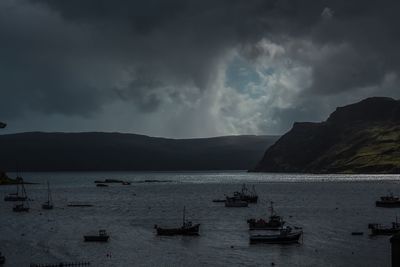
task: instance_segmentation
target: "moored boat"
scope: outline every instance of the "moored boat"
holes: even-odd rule
[[[376,201],[376,206],[379,207],[400,207],[400,199],[398,196],[394,196],[391,192],[389,195],[380,197],[380,198],[381,199]]]
[[[225,201],[225,207],[248,207],[248,202],[246,201],[244,201],[234,197],[227,197]]]
[[[15,193],[11,193],[4,197],[4,201],[23,201],[27,200],[27,197],[25,193],[24,183],[23,178],[18,176],[16,179],[17,183],[16,182],[16,187],[17,191]]]
[[[245,201],[249,203],[257,203],[258,199],[258,196],[253,185],[252,190],[250,190],[245,186],[247,185],[243,184],[241,191],[238,191],[234,192],[234,196],[232,196],[241,200],[241,201]]]
[[[93,204],[82,202],[70,202],[66,205],[69,207],[92,207],[93,205]]]
[[[251,234],[250,237],[250,242],[251,244],[258,243],[279,244],[283,244],[298,243],[301,236],[302,236],[303,232],[302,230],[296,231],[292,231],[291,227],[284,227],[286,228],[281,228],[279,233],[277,234],[268,234],[270,233],[264,234]]]
[[[85,235],[84,237],[84,241],[87,242],[107,242],[109,240],[109,236],[106,231],[107,230],[99,230],[99,231],[98,235]]]
[[[180,235],[195,236],[199,235],[199,230],[200,224],[192,224],[192,222],[191,221],[187,221],[185,215],[185,206],[183,210],[183,215],[182,226],[177,228],[162,228],[157,225],[154,226],[157,232],[157,235],[166,236]]]
[[[27,206],[22,203],[21,204],[17,204],[13,207],[13,211],[16,212],[29,212],[29,208],[30,210],[29,206]]]
[[[22,200],[21,200],[19,204],[17,204],[13,207],[13,211],[16,212],[29,212],[29,203],[26,191],[21,177],[21,194],[20,196]],[[19,192],[16,193],[19,194]]]
[[[49,182],[47,180],[47,200],[46,202],[42,204],[42,209],[44,209],[48,210],[53,209],[53,205],[52,198],[50,190]]]
[[[254,219],[254,218],[247,220],[247,222],[249,226],[249,230],[278,230],[282,228],[285,223],[285,221],[283,221],[282,217],[276,214],[273,207],[273,203],[271,200],[271,205],[269,209],[270,209],[271,214],[268,219],[258,218],[260,219]]]
[[[400,223],[397,222],[397,218],[395,223],[393,221],[391,225],[384,225],[373,223],[375,224],[369,224],[368,227],[371,231],[371,235],[391,235],[400,232]]]

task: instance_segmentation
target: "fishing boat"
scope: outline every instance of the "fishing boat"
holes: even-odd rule
[[[42,209],[44,209],[48,210],[53,209],[53,204],[50,188],[48,180],[47,183],[47,200],[46,202],[42,204]]]
[[[276,214],[273,207],[273,203],[271,200],[270,205],[270,214],[269,219],[262,219],[264,218],[256,219],[252,218],[252,219],[247,220],[247,222],[249,226],[249,230],[278,230],[282,228],[285,223],[285,221],[283,221],[282,217]]]
[[[397,216],[396,218],[396,221],[391,223],[391,225],[384,225],[373,223],[375,224],[369,224],[368,227],[371,231],[371,235],[391,235],[400,232],[400,224],[397,220]]]
[[[249,203],[257,203],[258,199],[258,196],[255,190],[255,188],[253,185],[252,190],[250,190],[248,189],[244,183],[241,190],[242,191],[235,191],[233,197],[240,199],[241,201],[245,201]]]
[[[17,181],[16,186],[17,191],[15,193],[11,193],[4,197],[4,201],[23,201],[27,200],[27,198],[26,194],[24,194],[25,191],[23,178],[21,177],[17,177],[16,180]]]
[[[248,202],[246,201],[241,200],[235,197],[226,197],[225,203],[225,207],[248,207]]]
[[[273,233],[273,234],[268,233],[266,234],[251,234],[250,237],[250,242],[251,244],[258,243],[279,244],[283,244],[298,243],[301,236],[302,236],[303,232],[302,230],[294,231],[293,232],[291,227],[283,227],[278,234]]]
[[[91,207],[94,205],[89,203],[83,202],[70,202],[66,205],[69,207]]]
[[[5,256],[2,255],[0,251],[0,264],[4,264],[5,262]]]
[[[84,241],[87,242],[107,242],[109,240],[109,236],[106,231],[107,230],[99,230],[99,231],[98,235],[85,235],[84,237]]]
[[[379,207],[400,207],[400,198],[397,196],[395,196],[391,193],[388,194],[390,195],[380,197],[380,198],[381,199],[376,201],[376,206]]]
[[[157,230],[157,235],[165,236],[182,235],[196,236],[199,235],[199,230],[200,224],[192,224],[192,222],[191,221],[187,221],[185,215],[185,208],[184,206],[183,213],[182,226],[178,228],[162,228],[156,225],[153,227]]]

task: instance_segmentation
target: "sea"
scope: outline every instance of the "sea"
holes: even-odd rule
[[[23,173],[24,180],[38,184],[26,185],[26,190],[30,200],[30,213],[16,213],[12,211],[13,202],[0,201],[0,251],[7,258],[4,266],[21,267],[36,264],[51,264],[81,262],[89,262],[93,266],[281,266],[391,266],[390,236],[369,236],[368,223],[391,224],[400,214],[400,208],[375,208],[375,201],[390,191],[400,195],[400,175],[332,175],[248,173],[244,171],[223,171],[218,172],[69,172]],[[268,217],[270,201],[274,201],[274,209],[288,224],[303,228],[304,233],[300,243],[288,245],[249,244],[249,232],[246,220],[252,218]],[[243,184],[255,188],[259,196],[259,202],[246,208],[226,208],[223,203],[211,202],[241,189]],[[160,237],[155,234],[154,224],[164,227],[174,227],[182,224],[182,211],[185,206],[186,217],[194,223],[200,223],[200,237]],[[110,235],[109,243],[83,243],[83,235],[97,232],[105,228]],[[130,181],[131,185],[112,184],[108,187],[96,187],[94,180],[117,179]],[[54,205],[54,210],[41,210],[41,204],[47,199],[47,181],[49,182]],[[15,192],[15,186],[0,186],[0,197]],[[83,202],[93,204],[93,207],[67,207],[68,202]],[[364,232],[359,236],[350,235],[352,231]]]

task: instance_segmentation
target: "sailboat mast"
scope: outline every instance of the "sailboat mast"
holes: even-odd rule
[[[47,185],[48,197],[48,201],[47,201],[50,205],[50,194],[49,181],[47,181]]]
[[[184,205],[183,212],[183,225],[185,225],[185,207]]]

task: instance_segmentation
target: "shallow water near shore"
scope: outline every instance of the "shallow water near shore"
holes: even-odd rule
[[[26,185],[28,196],[34,200],[30,202],[31,212],[20,214],[12,212],[13,203],[0,200],[0,250],[7,258],[6,266],[27,266],[31,263],[48,263],[90,261],[93,266],[268,266],[273,262],[278,266],[390,266],[390,244],[388,236],[369,237],[367,223],[391,223],[400,213],[400,209],[375,208],[374,201],[389,191],[400,195],[400,175],[316,175],[264,174],[240,172],[106,172],[70,173],[23,173],[24,180],[41,183],[36,185]],[[289,223],[303,227],[304,236],[301,244],[287,245],[250,245],[246,221],[250,217],[268,216],[267,206],[270,200],[275,202],[275,209]],[[241,188],[242,183],[254,185],[260,198],[259,204],[252,204],[247,208],[225,208],[223,203],[213,203],[212,199],[220,198]],[[186,206],[188,219],[201,224],[200,237],[159,237],[154,234],[153,224],[172,227],[181,223],[183,206]],[[107,229],[111,237],[109,243],[83,243],[83,235],[99,229]],[[49,211],[41,210],[41,204],[46,200],[46,180],[50,182],[55,208]],[[108,187],[96,187],[94,181],[106,178],[119,179],[131,181],[131,185],[112,184]],[[78,208],[67,207],[67,203],[77,201],[92,203],[94,207]],[[0,197],[15,190],[15,186],[0,186]],[[363,231],[363,236],[351,236],[352,231]]]

